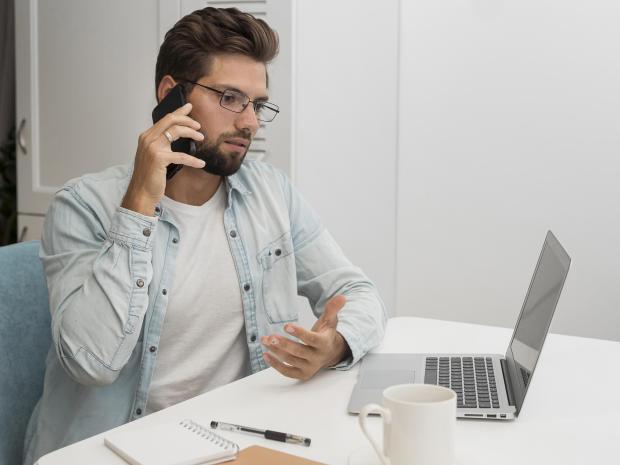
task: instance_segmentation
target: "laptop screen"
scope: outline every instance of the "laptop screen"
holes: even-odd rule
[[[516,414],[520,411],[532,374],[535,368],[566,278],[570,263],[570,258],[553,234],[549,230],[541,253],[506,356],[508,368],[510,372],[511,384],[516,406]]]

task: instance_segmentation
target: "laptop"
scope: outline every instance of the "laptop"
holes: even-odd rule
[[[450,388],[457,393],[457,417],[499,420],[508,420],[516,418],[520,411],[548,331],[570,266],[570,257],[550,230],[546,237],[510,343],[504,356],[493,354],[369,354],[362,360],[357,381],[352,393],[348,407],[349,413],[357,413],[368,403],[381,403],[382,392],[386,387],[397,384],[410,383],[435,384]]]

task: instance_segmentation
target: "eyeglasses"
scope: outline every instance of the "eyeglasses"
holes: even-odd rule
[[[273,121],[279,112],[279,106],[269,102],[257,101],[253,101],[245,94],[236,90],[230,89],[226,89],[222,91],[193,81],[185,81],[214,92],[220,94],[220,106],[230,111],[237,113],[241,113],[245,110],[249,103],[252,103],[254,111],[258,120],[265,122]]]

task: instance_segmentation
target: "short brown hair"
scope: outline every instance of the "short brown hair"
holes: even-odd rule
[[[278,35],[266,22],[236,8],[218,8],[208,7],[184,16],[166,33],[164,41],[160,48],[157,60],[155,81],[156,89],[165,75],[170,75],[177,80],[186,80],[197,81],[200,77],[209,74],[213,58],[217,54],[241,54],[266,64],[275,58],[278,52]]]

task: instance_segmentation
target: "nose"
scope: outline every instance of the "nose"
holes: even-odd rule
[[[249,130],[253,138],[257,131],[260,126],[260,124],[255,113],[253,103],[249,103],[246,107],[238,116],[236,123],[237,129],[242,130]]]

